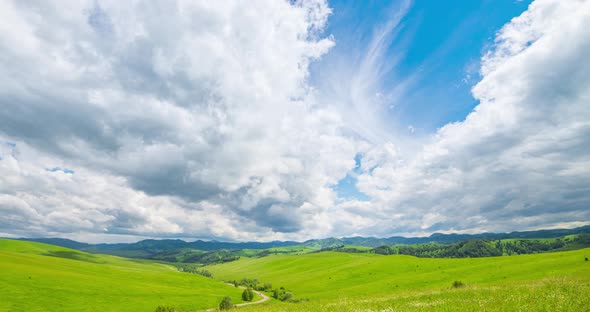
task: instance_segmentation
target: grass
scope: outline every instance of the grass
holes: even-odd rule
[[[262,283],[272,283],[275,289],[283,286],[295,295],[295,299],[309,298],[296,304],[274,300],[262,304],[239,308],[240,311],[448,311],[588,311],[590,306],[590,262],[583,259],[590,256],[590,249],[563,252],[491,258],[436,259],[397,255],[389,256],[335,252],[307,253],[307,249],[297,250],[287,248],[300,254],[282,254],[259,258],[242,258],[238,261],[204,267],[218,279],[237,280],[244,278],[256,278]],[[224,296],[230,296],[233,303],[240,303],[242,290],[202,276],[178,272],[170,265],[150,261],[91,254],[60,247],[30,242],[0,239],[0,311],[154,311],[158,305],[175,307],[180,311],[195,311],[216,307]]]
[[[267,250],[274,253],[281,253],[290,254],[288,253],[297,254],[303,254],[311,252],[315,250],[311,248],[306,246],[298,245],[293,246],[278,247],[265,249]]]
[[[0,239],[0,311],[154,311],[158,305],[175,307],[180,311],[193,311],[217,306],[224,296],[229,296],[235,304],[241,302],[241,290],[215,280],[192,274],[178,272],[174,267],[145,260],[127,259],[111,256],[90,254],[56,246],[30,242]]]
[[[285,311],[298,312],[317,311],[340,312],[370,312],[417,311],[588,311],[589,303],[590,283],[566,278],[554,279],[549,278],[537,281],[520,282],[516,283],[512,282],[494,286],[468,286],[461,288],[444,288],[432,290],[412,291],[399,291],[377,295],[360,295],[352,297],[340,296],[330,299],[320,299],[299,303],[289,303],[273,302],[256,306],[240,308],[242,312],[258,311],[262,312],[271,311]]]
[[[224,279],[258,278],[262,283],[269,282],[275,287],[283,286],[294,293],[296,298],[309,298],[310,302],[296,303],[281,303],[273,302],[246,311],[344,311],[443,310],[554,310],[587,311],[590,306],[590,262],[583,259],[590,254],[590,248],[574,251],[504,257],[455,259],[440,259],[418,258],[403,255],[385,256],[370,254],[321,253],[293,256],[276,255],[258,259],[240,259],[239,261],[205,267],[216,277]],[[461,281],[464,287],[453,287],[454,281]]]

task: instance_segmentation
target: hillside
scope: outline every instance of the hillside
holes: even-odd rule
[[[39,242],[49,244],[75,249],[86,252],[98,254],[106,254],[132,258],[156,259],[169,253],[182,253],[187,250],[200,251],[233,250],[278,248],[299,245],[299,242],[287,241],[259,242],[241,242],[237,243],[199,240],[188,242],[178,239],[163,239],[159,240],[151,239],[143,240],[135,243],[97,244],[91,244],[83,243],[68,239],[58,238],[21,238],[20,240]]]
[[[523,310],[569,310],[574,311],[590,306],[590,262],[584,260],[590,255],[590,249],[574,251],[506,257],[460,259],[428,259],[402,255],[390,256],[328,252],[294,256],[275,255],[257,259],[242,259],[238,261],[204,267],[217,278],[228,280],[257,279],[262,283],[270,283],[276,288],[283,286],[298,299],[307,298],[310,302],[281,304],[281,311],[357,311],[362,308],[374,310],[380,307],[395,310],[432,310],[433,305],[439,305],[439,310],[477,310],[483,308],[495,310],[515,309],[514,304],[530,307]],[[451,287],[455,281],[461,281],[456,288]],[[481,302],[470,302],[470,297]],[[275,307],[268,307],[268,311],[273,311]]]
[[[522,254],[531,254],[581,249],[590,247],[590,234],[576,234],[557,238],[535,239],[506,239],[498,240],[476,239],[447,245],[431,243],[427,244],[380,246],[369,250],[363,251],[366,252],[387,255],[400,254],[431,258],[464,258],[485,257],[517,255]],[[346,248],[336,247],[331,247],[320,250],[322,251],[359,252],[364,252],[359,250],[346,251]]]
[[[311,253],[300,247],[284,247],[273,249],[280,252],[302,252],[298,254],[271,254],[265,257],[240,258],[236,261],[203,267],[216,279],[205,278],[197,274],[182,273],[168,265],[142,260],[134,260],[105,255],[94,255],[66,248],[39,243],[0,239],[0,288],[2,292],[0,311],[153,311],[159,305],[174,307],[181,311],[195,311],[216,306],[225,295],[230,296],[235,304],[240,302],[241,290],[224,284],[219,280],[258,281],[259,285],[272,284],[273,288],[292,293],[297,303],[274,300],[252,307],[240,307],[241,311],[318,311],[401,310],[469,310],[481,309],[504,310],[513,308],[517,305],[525,310],[565,310],[578,311],[590,305],[590,261],[584,259],[590,257],[590,249],[571,251],[506,257],[451,259],[431,259],[402,255],[385,256],[380,254],[329,252]]]
[[[216,306],[224,296],[230,296],[233,302],[240,302],[241,291],[217,281],[193,274],[181,273],[171,266],[142,260],[133,260],[103,255],[94,255],[66,248],[32,242],[0,239],[0,286],[1,292],[0,311],[146,311],[153,312],[159,305],[176,307],[181,311],[192,311]]]
[[[332,238],[308,240],[302,245],[317,248],[324,248],[345,245],[376,247],[386,245],[404,245],[427,244],[431,243],[440,244],[451,244],[469,240],[480,239],[494,240],[513,239],[535,239],[554,238],[578,234],[590,234],[590,225],[580,227],[571,229],[557,229],[529,231],[516,231],[508,233],[491,233],[469,234],[449,234],[435,233],[427,237],[408,237],[396,236],[385,238],[363,237],[354,237]]]

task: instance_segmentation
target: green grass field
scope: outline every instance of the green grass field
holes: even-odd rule
[[[230,296],[234,303],[241,302],[241,290],[232,287],[220,282],[197,275],[179,272],[172,266],[141,260],[134,260],[110,256],[89,254],[65,248],[38,243],[0,239],[0,311],[147,311],[152,312],[160,305],[175,307],[180,311],[193,311],[216,307],[224,296]]]
[[[362,311],[435,310],[464,311],[495,310],[539,310],[590,311],[590,262],[584,259],[590,256],[590,248],[574,251],[505,257],[450,259],[430,259],[399,255],[390,256],[328,252],[294,256],[279,255],[256,259],[242,259],[238,261],[205,267],[217,278],[228,280],[246,278],[258,278],[262,283],[269,282],[276,288],[283,286],[298,298],[308,298],[309,302],[293,303],[280,303],[274,301],[262,306],[250,307],[244,311]],[[453,289],[452,284],[457,280],[462,281],[466,286]]]
[[[590,248],[574,251],[490,258],[434,259],[399,255],[385,256],[381,255],[328,252],[304,254],[308,250],[297,250],[303,254],[276,255],[260,258],[243,258],[237,261],[203,267],[214,274],[215,279],[238,280],[245,278],[256,278],[262,283],[272,283],[275,289],[282,286],[294,293],[296,299],[307,299],[297,303],[272,300],[262,304],[239,308],[239,311],[383,311],[433,310],[446,311],[590,311],[590,261],[585,261],[585,257],[590,257]],[[158,305],[174,307],[181,311],[195,311],[216,307],[224,296],[230,296],[235,304],[240,302],[241,290],[198,275],[178,272],[172,266],[154,262],[91,254],[60,247],[38,243],[0,239],[0,311],[154,311]],[[463,281],[464,287],[452,288],[453,281]]]

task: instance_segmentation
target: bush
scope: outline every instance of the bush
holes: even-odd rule
[[[254,297],[254,294],[251,288],[247,288],[246,290],[245,288],[242,294],[242,300],[247,301],[252,301]]]
[[[278,300],[285,301],[290,300],[293,296],[294,295],[290,292],[288,292],[282,287],[279,289],[277,289],[273,290],[273,294],[272,297]]]
[[[160,306],[158,306],[155,311],[156,312],[176,312],[176,309],[172,307]]]
[[[256,288],[257,284],[259,283],[258,279],[253,279],[243,278],[240,282],[239,284],[246,287],[251,288]]]
[[[453,288],[460,288],[465,286],[465,284],[461,281],[457,281],[459,280],[455,281],[454,281],[452,285]]]
[[[219,305],[219,309],[222,310],[228,310],[232,308],[233,306],[233,304],[231,302],[231,298],[227,297],[224,297],[220,303]]]

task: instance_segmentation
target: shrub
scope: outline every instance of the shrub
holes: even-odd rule
[[[282,287],[279,289],[275,289],[274,288],[272,297],[279,300],[284,301],[290,300],[293,296],[294,295],[290,292],[288,292]]]
[[[176,312],[176,309],[172,307],[162,306],[158,306],[155,311],[156,312]]]
[[[239,284],[243,286],[245,286],[251,288],[256,288],[257,284],[259,283],[258,279],[253,279],[243,278],[240,282]]]
[[[227,297],[224,297],[220,303],[219,305],[219,309],[222,310],[228,310],[232,308],[233,306],[233,304],[231,302],[231,298]]]
[[[245,301],[252,301],[254,297],[254,294],[251,288],[247,288],[246,290],[245,288],[242,294],[242,299]]]
[[[453,282],[452,287],[455,288],[460,288],[465,286],[465,284],[461,281],[460,281],[457,280]]]
[[[293,296],[294,295],[290,292],[285,292],[283,298],[280,300],[286,301],[291,300]]]

